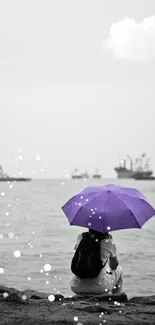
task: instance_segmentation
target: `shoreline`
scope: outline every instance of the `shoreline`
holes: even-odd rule
[[[112,295],[93,296],[89,295],[85,296],[79,295],[75,295],[71,297],[65,297],[60,294],[45,293],[33,290],[27,290],[21,291],[4,286],[0,286],[0,325],[15,325],[19,324],[26,325],[63,325],[67,324],[70,325],[74,324],[79,325],[98,325],[106,323],[110,325],[122,324],[123,325],[133,324],[137,325],[150,324],[155,324],[155,295],[151,296],[139,296],[128,299],[127,295],[124,293]]]

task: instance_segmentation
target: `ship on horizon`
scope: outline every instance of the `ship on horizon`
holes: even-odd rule
[[[82,171],[81,171],[76,167],[73,171],[71,175],[71,178],[74,179],[90,179],[88,178],[92,177],[94,179],[98,179],[102,178],[102,176],[99,172],[97,168],[96,168],[94,173],[90,176],[88,172],[86,171],[88,170]]]
[[[146,155],[144,152],[142,155],[134,160],[129,156],[128,155],[123,158],[119,163],[119,166],[114,168],[117,174],[117,177],[120,179],[125,179],[129,178],[137,180],[151,180],[155,179],[154,175],[153,177],[153,172],[150,168],[149,162],[150,160]],[[128,161],[129,163],[129,167],[127,167]]]
[[[83,172],[82,172],[76,167],[72,173],[71,176],[72,179],[88,179],[89,177],[89,175],[87,171]]]
[[[96,168],[95,172],[92,176],[92,178],[97,179],[103,178],[102,177],[102,176],[99,172],[97,168]]]
[[[8,175],[4,173],[2,166],[0,166],[0,182],[4,181],[6,182],[10,182],[25,181],[30,181],[31,179],[32,178],[17,177],[11,177]]]

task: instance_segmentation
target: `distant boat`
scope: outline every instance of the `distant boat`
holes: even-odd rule
[[[96,169],[94,174],[92,176],[93,178],[98,179],[102,178],[101,174],[98,172],[98,169]]]
[[[72,178],[75,179],[82,179],[83,177],[82,173],[77,169],[79,168],[75,168],[71,175]]]
[[[75,168],[71,175],[71,178],[74,179],[85,179],[89,178],[89,175],[87,171],[83,172],[81,172],[77,169],[79,168]]]
[[[125,157],[121,160],[120,159],[119,166],[114,168],[115,172],[116,170],[117,176],[120,179],[126,178],[124,179],[129,178],[133,178],[134,176],[133,163],[132,159],[129,156]],[[130,160],[130,166],[129,168],[126,166],[127,160]]]
[[[3,181],[8,182],[15,182],[22,181],[20,182],[27,181],[31,181],[32,179],[31,178],[17,177],[8,177],[4,178],[0,178],[0,182],[5,182]]]
[[[128,156],[124,157],[122,161],[121,159],[119,166],[114,168],[115,172],[116,171],[118,179],[119,178],[131,178],[137,180],[151,180],[155,179],[153,175],[152,177],[153,171],[150,169],[149,162],[150,159],[147,158],[145,153],[143,153],[140,157],[136,158],[134,164],[132,159]],[[128,168],[126,165],[128,161],[130,161],[130,165]]]
[[[82,177],[85,179],[88,179],[89,177],[89,175],[87,171],[83,172],[85,173],[82,173]]]
[[[117,176],[119,179],[123,179],[134,178],[134,171],[131,170],[125,167],[119,166],[120,167],[116,167],[114,168],[117,174]]]
[[[139,172],[135,173],[134,178],[136,180],[155,180],[155,176],[152,176],[152,172],[150,171],[146,172]]]
[[[23,181],[21,182],[26,181],[30,181],[31,179],[32,178],[17,177],[11,177],[4,173],[3,170],[2,166],[0,166],[0,182],[5,182],[3,181],[8,182],[12,182]]]

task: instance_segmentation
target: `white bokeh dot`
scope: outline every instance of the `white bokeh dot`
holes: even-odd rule
[[[74,318],[74,321],[78,321],[78,317],[76,315]]]
[[[53,302],[55,300],[55,296],[52,294],[48,296],[48,300],[51,302]]]
[[[17,258],[21,256],[21,252],[19,250],[15,250],[17,251],[14,251],[14,256]]]
[[[48,272],[49,271],[51,270],[51,265],[49,264],[45,264],[44,266],[44,270]]]
[[[25,300],[23,301],[27,300],[27,296],[25,295],[23,295],[22,298],[22,300]]]

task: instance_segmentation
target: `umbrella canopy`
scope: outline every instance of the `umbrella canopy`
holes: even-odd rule
[[[92,229],[102,232],[112,231],[116,230],[134,228],[141,228],[151,217],[155,215],[155,210],[149,203],[143,194],[138,189],[121,187],[116,185],[111,184],[109,185],[94,187],[88,187],[78,194],[72,197],[62,208],[69,221],[70,225],[75,225]]]

